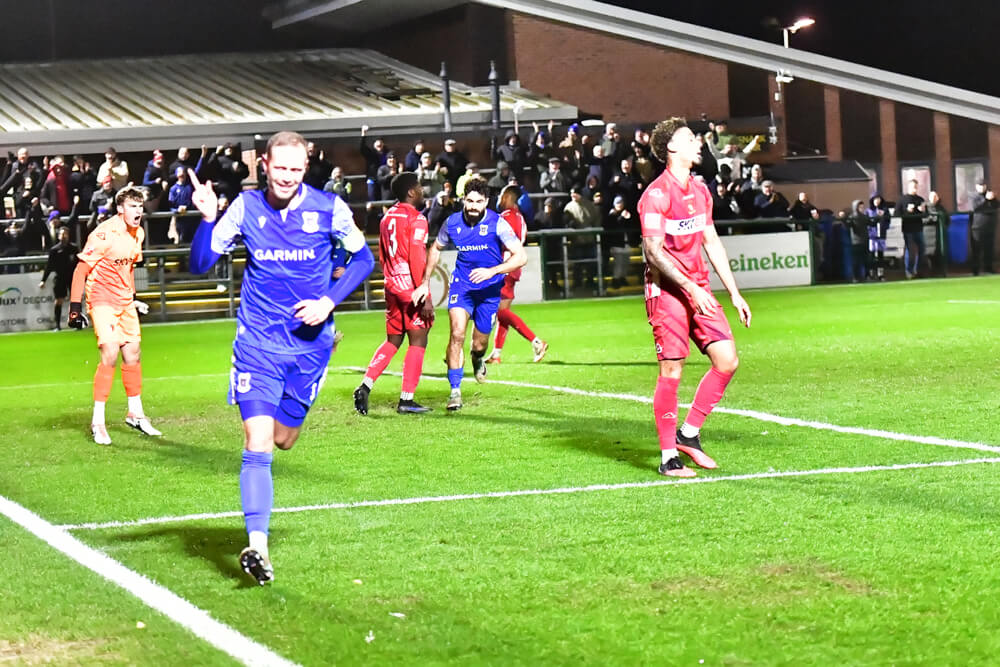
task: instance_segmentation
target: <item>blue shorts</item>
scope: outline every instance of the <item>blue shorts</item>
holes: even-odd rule
[[[472,318],[476,329],[482,333],[489,334],[492,330],[495,323],[503,286],[503,281],[487,287],[475,289],[456,281],[451,282],[448,304],[448,309],[461,308],[468,312]]]
[[[285,426],[292,427],[300,426],[323,384],[331,354],[330,348],[304,354],[290,355],[276,354],[236,343],[233,348],[233,365],[230,372],[229,404],[239,404],[242,420],[257,416],[270,416]]]

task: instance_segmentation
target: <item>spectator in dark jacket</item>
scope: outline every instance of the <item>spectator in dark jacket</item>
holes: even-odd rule
[[[25,178],[31,176],[34,188],[32,192],[35,196],[40,192],[42,175],[37,163],[31,160],[29,150],[23,147],[17,150],[16,156],[9,154],[10,160],[6,177],[0,185],[0,196],[4,196],[9,192],[22,186]]]
[[[520,179],[527,164],[527,154],[525,149],[521,143],[520,137],[512,130],[508,130],[504,138],[503,143],[498,145],[495,136],[491,141],[491,153],[494,159],[505,162],[511,170],[511,174]]]
[[[392,191],[391,182],[395,176],[402,172],[402,166],[398,164],[396,157],[394,152],[390,151],[386,156],[386,163],[378,168],[376,175],[376,180],[379,188],[380,200],[394,200],[395,198]]]
[[[443,152],[439,153],[435,161],[439,168],[440,173],[455,187],[458,180],[466,171],[466,166],[469,162],[468,158],[458,149],[456,140],[450,138],[445,140]]]
[[[415,172],[418,167],[419,167],[421,155],[425,152],[424,141],[421,139],[417,139],[411,149],[406,155],[403,163],[405,171]]]
[[[97,182],[96,171],[92,168],[91,164],[80,155],[74,156],[74,163],[69,175],[71,190],[74,196],[78,196],[81,201],[88,205],[94,193],[97,189]]]
[[[216,165],[218,181],[216,187],[220,194],[225,194],[228,201],[233,201],[238,196],[242,189],[242,183],[249,175],[249,167],[242,161],[238,147],[230,143],[226,143],[221,147],[221,151],[217,150],[214,159]]]
[[[366,163],[365,169],[367,192],[367,201],[377,200],[379,193],[376,180],[378,168],[385,164],[388,150],[381,138],[376,138],[370,147],[368,143],[367,134],[369,127],[364,124],[361,129],[361,136],[359,150]]]
[[[761,192],[754,198],[754,206],[759,216],[765,218],[779,218],[788,217],[789,213],[787,199],[779,192],[775,190],[773,182],[769,180],[764,180],[761,185]]]
[[[163,154],[160,150],[154,150],[152,158],[147,164],[144,173],[142,184],[147,190],[147,200],[146,207],[147,211],[156,211],[161,197],[168,190],[168,175]]]
[[[305,183],[317,189],[321,189],[329,179],[332,172],[333,166],[330,162],[325,159],[324,151],[318,150],[314,142],[309,141],[307,145],[308,164],[306,174],[303,180]]]
[[[917,277],[920,268],[926,251],[925,240],[923,234],[923,214],[926,209],[925,200],[918,194],[919,182],[912,178],[907,185],[907,192],[900,199],[896,207],[896,215],[902,216],[902,228],[905,246],[904,257],[904,269],[907,280]]]
[[[990,273],[994,273],[994,250],[998,213],[998,201],[992,189],[984,179],[979,179],[976,186],[976,194],[972,196],[970,204],[973,209],[971,231],[971,267],[974,275],[979,275],[980,270]]]
[[[185,171],[189,168],[197,170],[199,163],[191,154],[189,148],[183,146],[178,148],[178,153],[176,158],[167,168],[168,181],[167,186],[168,191],[177,181],[177,168],[182,167]]]

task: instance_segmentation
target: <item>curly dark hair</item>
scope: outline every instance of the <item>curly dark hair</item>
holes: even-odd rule
[[[475,192],[488,199],[489,197],[489,190],[486,179],[481,178],[470,178],[465,185],[465,193]]]
[[[658,123],[654,128],[650,137],[650,145],[653,155],[666,165],[669,153],[667,146],[670,141],[678,130],[688,126],[685,117],[671,117]]]

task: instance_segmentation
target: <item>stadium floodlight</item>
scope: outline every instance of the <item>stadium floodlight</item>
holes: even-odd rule
[[[789,35],[794,33],[803,28],[811,26],[815,24],[815,20],[809,17],[803,17],[795,21],[792,25],[782,28],[784,48],[789,48]]]

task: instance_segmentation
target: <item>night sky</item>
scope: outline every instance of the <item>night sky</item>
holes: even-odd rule
[[[995,0],[911,0],[904,2],[881,0],[743,0],[736,2],[678,2],[671,0],[604,0],[611,4],[779,44],[783,41],[780,26],[791,25],[798,17],[809,16],[817,23],[790,36],[790,47],[1000,97],[1000,2]]]

